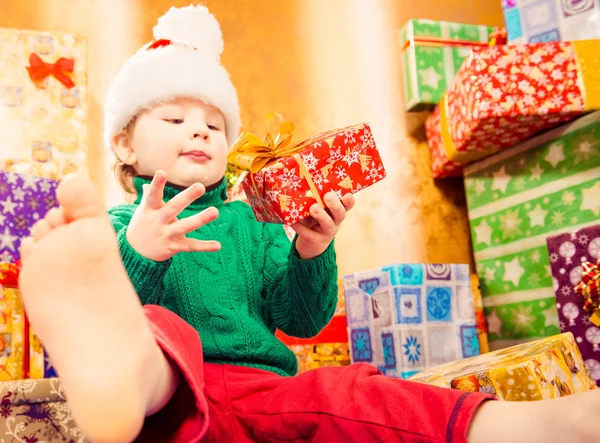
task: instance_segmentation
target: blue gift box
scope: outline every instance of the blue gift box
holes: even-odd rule
[[[461,264],[395,264],[378,269],[348,275],[343,278],[347,320],[352,363],[360,362],[374,364],[387,375],[406,378],[432,366],[480,354],[470,280],[469,266]]]

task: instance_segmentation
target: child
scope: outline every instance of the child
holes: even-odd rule
[[[169,10],[154,30],[157,39],[128,60],[110,88],[106,109],[106,141],[118,157],[117,170],[124,185],[137,191],[137,202],[112,209],[108,218],[91,183],[81,176],[64,181],[59,189],[60,205],[34,226],[31,237],[23,242],[20,286],[28,314],[60,375],[78,426],[95,442],[111,442],[282,441],[352,441],[455,442],[592,442],[597,432],[589,415],[600,407],[600,393],[593,392],[551,402],[527,403],[490,402],[487,395],[433,387],[386,377],[369,365],[319,369],[294,377],[296,366],[294,355],[274,337],[275,328],[303,338],[317,334],[329,321],[335,309],[337,271],[332,240],[354,200],[350,195],[338,199],[333,193],[324,198],[329,211],[316,207],[311,208],[312,221],[294,225],[297,236],[291,246],[281,226],[257,223],[249,207],[242,202],[226,203],[224,175],[227,153],[240,128],[236,93],[219,59],[223,46],[217,22],[203,6]]]

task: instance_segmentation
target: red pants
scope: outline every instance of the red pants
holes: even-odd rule
[[[387,377],[370,365],[324,368],[307,372],[295,377],[283,377],[270,372],[238,366],[203,363],[201,343],[197,332],[175,314],[156,306],[146,306],[145,310],[159,344],[163,350],[180,368],[183,377],[173,398],[163,410],[147,419],[138,441],[191,443],[196,442],[323,442],[340,441],[351,442],[394,441],[410,443],[465,442],[469,425],[477,408],[490,397],[482,394],[439,388]]]

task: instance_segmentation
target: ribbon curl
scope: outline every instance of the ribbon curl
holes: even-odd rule
[[[272,112],[267,116],[266,133],[262,140],[252,133],[245,131],[238,137],[227,159],[232,170],[240,173],[239,177],[232,190],[233,193],[248,175],[252,176],[260,171],[270,163],[284,157],[293,157],[298,164],[300,176],[306,180],[314,198],[320,206],[324,207],[323,202],[313,181],[299,153],[310,143],[312,138],[296,145],[291,142],[297,126],[293,122],[285,121],[282,115]]]
[[[583,270],[581,282],[574,288],[575,292],[584,297],[585,302],[583,307],[586,311],[594,313],[590,316],[590,321],[597,326],[600,326],[600,269],[598,265],[588,262],[584,262],[582,265]]]
[[[51,75],[68,89],[74,88],[75,84],[71,77],[71,76],[74,71],[74,59],[61,57],[54,63],[45,63],[36,53],[32,53],[29,58],[30,66],[27,66],[27,70],[32,81],[38,88],[42,88],[43,81]]]

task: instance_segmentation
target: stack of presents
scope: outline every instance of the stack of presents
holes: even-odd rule
[[[341,277],[339,304],[331,323],[315,338],[301,341],[277,331],[278,337],[298,355],[299,372],[359,362],[373,364],[387,375],[455,389],[487,392],[508,401],[548,399],[594,389],[600,382],[600,52],[600,4],[591,2],[504,0],[506,29],[426,20],[410,20],[399,34],[406,111],[431,111],[425,123],[434,179],[464,178],[476,273],[466,264],[395,263]],[[85,439],[72,420],[60,382],[22,307],[17,286],[20,243],[34,223],[56,204],[55,186],[64,175],[86,168],[87,143],[86,43],[74,35],[0,29],[0,378],[1,416],[0,437],[23,441],[81,441]],[[244,131],[229,156],[230,199],[246,199],[260,221],[283,224],[292,237],[289,225],[307,218],[310,205],[321,202],[326,192],[355,193],[382,180],[386,174],[369,124],[358,124],[320,134],[299,143],[293,139],[295,125],[277,114],[269,114],[264,138]]]

